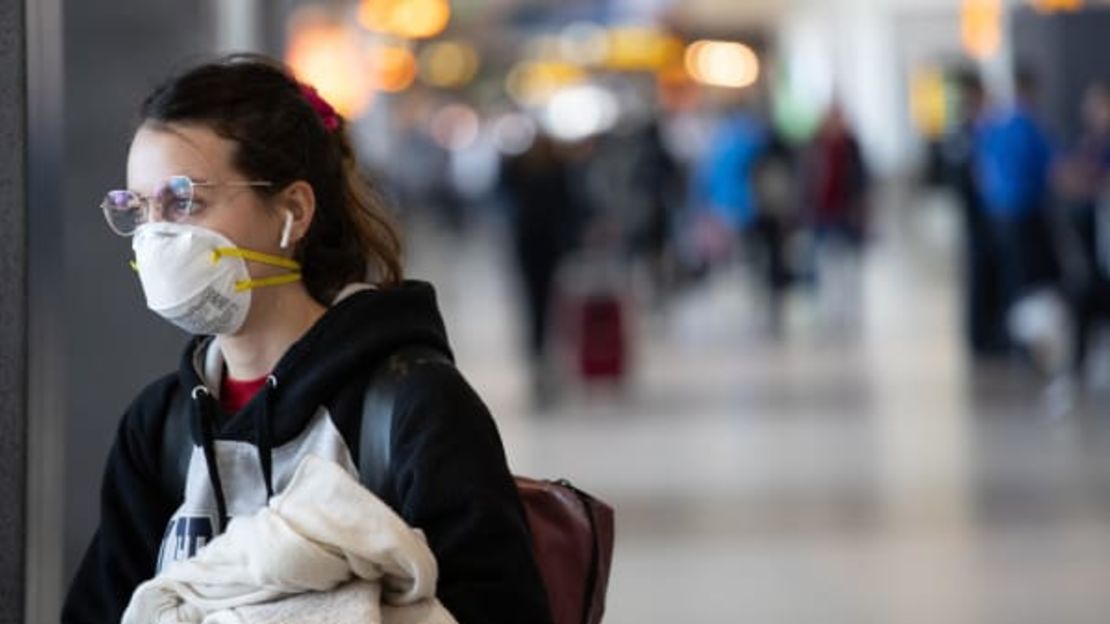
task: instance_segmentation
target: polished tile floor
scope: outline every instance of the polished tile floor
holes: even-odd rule
[[[1068,416],[1048,413],[1041,381],[1016,363],[973,369],[960,347],[952,223],[942,214],[926,211],[888,223],[864,265],[859,320],[855,327],[828,323],[821,304],[804,294],[792,298],[781,338],[766,337],[760,311],[741,271],[726,271],[677,298],[664,314],[640,314],[635,374],[624,391],[567,389],[560,405],[537,413],[530,404],[528,379],[517,349],[520,324],[510,263],[493,229],[462,238],[414,237],[413,273],[436,281],[462,367],[496,414],[514,471],[535,476],[564,476],[615,505],[618,537],[606,621],[612,624],[686,623],[1057,623],[1110,621],[1110,406],[1106,391],[1091,391]]]

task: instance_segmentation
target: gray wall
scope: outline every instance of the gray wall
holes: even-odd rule
[[[141,99],[165,75],[197,60],[210,49],[211,33],[207,2],[174,0],[114,0],[110,2],[64,1],[65,78],[64,199],[61,209],[64,241],[66,356],[66,464],[65,475],[64,578],[67,585],[97,524],[99,485],[106,457],[122,412],[145,384],[174,369],[186,336],[146,311],[139,283],[128,265],[131,241],[115,236],[107,227],[97,205],[107,189],[125,185],[125,156]]]
[[[26,386],[26,327],[27,283],[25,245],[26,221],[25,185],[25,71],[23,2],[2,2],[0,6],[0,199],[0,300],[0,500],[6,502],[0,508],[0,623],[14,623],[23,621],[24,553]]]

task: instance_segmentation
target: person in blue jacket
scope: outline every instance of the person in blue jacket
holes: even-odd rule
[[[1023,71],[1017,75],[1017,97],[1014,106],[996,109],[985,115],[977,131],[975,150],[976,179],[986,220],[989,245],[999,271],[999,288],[1002,310],[1007,310],[1026,293],[1054,279],[1055,265],[1047,216],[1049,181],[1053,158],[1053,149],[1048,134],[1034,114],[1033,103],[1035,84],[1031,74]]]
[[[741,231],[750,225],[756,216],[756,200],[750,173],[768,141],[768,132],[764,124],[755,115],[740,109],[724,119],[716,129],[715,137],[703,159],[699,162],[694,175],[695,205],[712,213],[734,232]]]

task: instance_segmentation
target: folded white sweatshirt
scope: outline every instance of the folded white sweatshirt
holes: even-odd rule
[[[226,532],[213,540],[194,557],[171,565],[160,575],[137,588],[120,624],[277,623],[297,619],[264,619],[275,613],[290,612],[300,600],[315,623],[322,621],[316,616],[329,597],[317,594],[329,592],[331,600],[346,600],[351,595],[374,595],[369,616],[357,615],[348,621],[390,624],[451,623],[455,621],[435,599],[436,562],[421,533],[411,528],[385,504],[338,465],[311,455],[303,460],[286,489],[255,515],[233,518]],[[357,584],[344,585],[355,578],[374,586],[372,591]],[[276,610],[250,611],[272,602]],[[332,591],[343,585],[348,593]]]
[[[303,624],[309,621],[313,624],[357,624],[382,621],[379,587],[377,583],[358,580],[346,583],[329,592],[312,592],[294,595],[277,601],[239,607],[213,613],[204,618],[202,624]]]

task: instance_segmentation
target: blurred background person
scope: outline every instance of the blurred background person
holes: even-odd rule
[[[765,298],[767,323],[772,335],[781,334],[784,322],[784,300],[787,289],[795,278],[788,254],[787,244],[797,226],[799,197],[797,190],[798,176],[796,154],[784,137],[772,130],[753,167],[752,180],[756,209],[749,237],[753,252],[756,271],[762,287],[761,295]]]
[[[945,137],[942,150],[948,181],[957,195],[964,228],[963,274],[964,324],[967,343],[971,353],[977,358],[996,356],[1005,353],[1008,342],[1001,298],[998,259],[991,251],[987,216],[977,182],[976,139],[979,127],[988,108],[987,98],[984,86],[975,69],[963,69],[957,76],[958,120]]]
[[[1047,132],[1035,112],[1036,83],[1031,71],[1021,70],[1016,75],[1016,100],[1012,106],[998,106],[987,113],[978,131],[975,156],[978,186],[986,219],[990,252],[999,270],[1000,301],[1013,339],[1026,348],[1031,337],[1017,335],[1011,317],[1019,312],[1016,305],[1039,289],[1052,287],[1057,277],[1057,258],[1048,216],[1049,206],[1049,176],[1054,151]]]
[[[673,288],[675,255],[674,246],[674,221],[681,195],[683,182],[680,166],[664,142],[659,120],[652,120],[642,126],[639,132],[640,148],[635,151],[638,155],[634,169],[634,186],[643,189],[643,216],[634,235],[634,247],[645,262],[652,287],[653,303],[657,306],[664,305]]]
[[[527,349],[533,399],[541,406],[555,399],[556,386],[555,371],[550,363],[549,339],[555,279],[563,260],[577,243],[585,210],[572,188],[572,174],[566,161],[566,154],[550,136],[541,133],[524,153],[505,160],[502,172],[502,180],[510,206],[510,220],[514,254],[522,284],[527,315]]]
[[[1082,100],[1079,112],[1082,123],[1081,135],[1056,168],[1055,186],[1070,229],[1069,268],[1065,276],[1065,285],[1072,299],[1075,322],[1075,341],[1076,371],[1081,380],[1093,327],[1096,322],[1110,315],[1110,267],[1107,261],[1110,242],[1107,238],[1107,215],[1100,211],[1100,202],[1106,195],[1110,181],[1110,86],[1103,81],[1088,86]]]
[[[660,119],[634,120],[600,138],[600,148],[592,166],[594,187],[597,198],[593,203],[598,206],[598,211],[610,215],[620,232],[620,253],[637,268],[641,268],[647,280],[648,292],[644,295],[653,308],[661,308],[668,299],[674,280],[674,221],[682,195],[682,176],[679,164],[664,142]]]
[[[694,213],[694,234],[699,243],[703,259],[710,265],[722,262],[730,256],[736,239],[751,226],[756,217],[756,199],[752,183],[752,172],[767,140],[767,129],[765,123],[748,105],[738,105],[720,118],[712,134],[713,138],[696,164],[692,179],[691,209]]]
[[[806,213],[814,247],[815,274],[819,294],[830,322],[840,327],[858,327],[861,291],[860,256],[866,237],[869,178],[860,145],[849,127],[839,104],[834,103],[827,112],[815,136],[807,148],[802,180]]]

